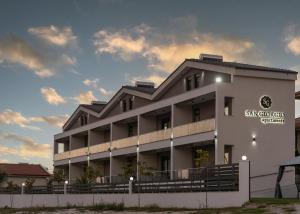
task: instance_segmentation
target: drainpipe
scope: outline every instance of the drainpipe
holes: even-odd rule
[[[173,180],[174,174],[173,176],[174,170],[174,155],[173,140],[173,135],[174,119],[174,104],[172,104],[171,107],[171,131],[170,146],[170,154],[171,158],[170,156],[171,166],[170,175],[170,179]]]

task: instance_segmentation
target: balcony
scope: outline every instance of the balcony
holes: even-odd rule
[[[110,142],[105,142],[107,143],[103,143],[91,146],[89,149],[90,154],[92,154],[104,152],[108,151],[110,147]]]
[[[54,154],[54,161],[62,160],[67,159],[69,159],[70,155],[69,156],[70,152],[68,151],[60,153],[57,154]]]
[[[161,130],[148,133],[141,135],[140,136],[139,140],[139,144],[145,144],[158,141],[169,139],[171,138],[171,129],[169,128],[170,129]]]
[[[70,151],[70,158],[82,156],[88,155],[88,147],[85,147],[81,148],[73,150]]]
[[[117,149],[129,147],[134,146],[138,145],[137,144],[138,137],[137,136],[133,136],[133,137],[124,138],[119,140],[116,140],[112,142],[111,149]]]
[[[214,119],[209,119],[201,121],[191,123],[175,127],[173,129],[174,138],[179,137],[185,136],[202,133],[212,131],[216,130],[215,129],[215,119],[213,118]]]

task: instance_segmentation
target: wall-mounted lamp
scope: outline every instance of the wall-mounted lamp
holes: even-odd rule
[[[215,80],[216,83],[221,83],[222,82],[222,78],[220,77],[216,77]]]
[[[132,177],[130,177],[130,181],[133,181],[135,179]]]
[[[256,146],[256,136],[254,134],[252,137],[252,146]]]
[[[242,157],[241,157],[243,161],[246,161],[247,160],[247,156],[246,155],[242,155]]]
[[[66,186],[68,184],[68,180],[66,180],[65,182]]]
[[[23,188],[25,185],[24,181],[22,184]]]

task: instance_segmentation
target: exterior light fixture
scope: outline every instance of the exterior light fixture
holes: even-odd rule
[[[247,160],[247,156],[245,155],[243,155],[242,158],[243,161],[246,161]]]
[[[130,181],[133,181],[135,179],[132,177],[130,177]]]
[[[25,185],[24,181],[22,184],[23,188]]]
[[[252,135],[252,146],[256,146],[256,136],[254,135]]]
[[[65,182],[66,186],[68,184],[68,180],[66,180]]]
[[[216,83],[221,83],[222,82],[222,78],[220,77],[216,77],[215,80]]]

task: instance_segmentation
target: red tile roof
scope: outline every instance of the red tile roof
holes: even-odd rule
[[[22,163],[18,164],[0,163],[0,170],[1,170],[5,171],[8,175],[9,176],[28,176],[47,177],[51,175],[40,165],[30,164]]]

